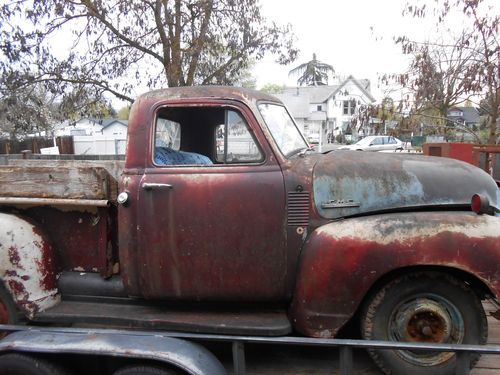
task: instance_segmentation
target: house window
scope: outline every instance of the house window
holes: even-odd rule
[[[354,100],[347,100],[343,101],[343,114],[346,115],[354,115],[356,108],[356,101]]]
[[[317,111],[322,111],[322,105],[317,105]]]

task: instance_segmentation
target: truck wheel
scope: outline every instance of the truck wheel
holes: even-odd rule
[[[7,375],[68,375],[69,373],[60,367],[46,360],[23,354],[13,353],[0,355],[0,365],[1,373]]]
[[[136,365],[130,366],[117,370],[113,375],[174,375],[179,374],[171,370],[167,370],[163,368],[155,366],[147,366],[141,365],[137,366]]]
[[[393,280],[373,295],[364,308],[361,322],[362,334],[365,339],[425,343],[472,344],[484,344],[487,339],[487,323],[485,314],[479,299],[468,285],[451,276],[434,272],[423,272],[406,275]],[[435,375],[447,375],[455,373],[456,355],[451,352],[417,351],[405,350],[395,351],[370,349],[369,353],[378,366],[387,374],[406,374],[422,375],[431,373]],[[477,361],[480,355],[472,355],[471,360],[471,368]]]

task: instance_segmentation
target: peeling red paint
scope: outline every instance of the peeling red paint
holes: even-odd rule
[[[14,293],[15,297],[16,300],[21,303],[27,303],[29,300],[29,294],[26,290],[24,286],[24,284],[19,281],[12,279],[8,279],[7,282],[10,290]]]
[[[56,273],[53,267],[51,267],[51,260],[44,260],[36,259],[35,261],[37,265],[39,271],[42,276],[39,280],[39,284],[42,289],[47,290],[52,290],[57,288]]]
[[[54,264],[54,251],[46,237],[32,219],[11,214],[0,213],[1,226],[3,230],[0,234],[4,243],[1,249],[4,260],[0,265],[3,281],[14,301],[23,312],[30,318],[39,310],[53,306],[58,300],[56,274]],[[14,237],[15,230],[19,231]],[[17,228],[12,230],[8,228]]]
[[[20,259],[19,255],[18,250],[16,247],[12,246],[10,246],[8,250],[8,254],[10,263],[14,266],[19,268],[20,267]]]
[[[24,214],[31,217],[42,228],[44,233],[38,233],[44,236],[48,236],[52,245],[52,249],[47,248],[43,251],[56,255],[51,258],[58,262],[50,266],[57,272],[79,266],[86,271],[91,273],[93,269],[101,270],[105,262],[100,260],[99,244],[102,242],[109,244],[112,249],[111,257],[115,262],[117,258],[117,246],[116,241],[112,243],[113,236],[102,230],[99,225],[93,225],[96,212],[79,211],[77,210],[73,211],[69,210],[63,211],[49,207],[33,207],[25,211]],[[100,210],[101,215],[108,215],[113,216],[111,220],[106,217],[102,217],[99,221],[110,228],[110,232],[112,231],[110,222],[116,222],[116,213],[110,208]],[[104,235],[107,238],[100,238]]]
[[[14,270],[6,270],[4,274],[5,276],[12,277],[18,277],[18,275],[16,271]]]

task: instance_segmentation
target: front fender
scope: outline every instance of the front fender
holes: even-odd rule
[[[38,312],[53,306],[58,303],[56,271],[54,251],[48,240],[37,225],[24,218],[12,214],[0,213],[0,282],[3,282],[15,302],[25,315],[31,318]]]
[[[305,335],[319,337],[334,337],[345,322],[352,317],[365,295],[378,279],[390,272],[404,267],[415,266],[444,266],[459,269],[469,273],[483,281],[498,298],[500,291],[500,219],[496,217],[465,212],[419,212],[376,215],[333,222],[316,229],[304,245],[291,312],[295,329]]]

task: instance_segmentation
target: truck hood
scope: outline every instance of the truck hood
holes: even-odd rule
[[[368,153],[356,151],[336,151],[323,155],[319,155],[313,170],[314,203],[321,216],[331,219],[386,210],[409,210],[417,208],[429,208],[443,206],[470,206],[472,195],[478,193],[487,197],[492,205],[498,207],[499,198],[499,190],[494,180],[484,171],[467,163],[447,158],[393,153]]]

